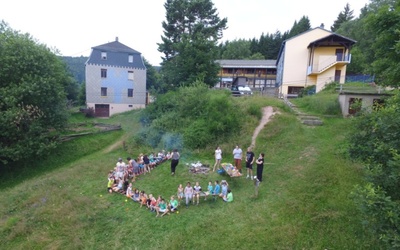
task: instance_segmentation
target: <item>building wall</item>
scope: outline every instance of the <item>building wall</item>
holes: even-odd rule
[[[146,69],[140,69],[121,67],[116,67],[101,65],[94,65],[88,64],[85,69],[86,77],[86,90],[87,106],[92,108],[96,104],[110,104],[110,115],[117,113],[139,108],[145,107],[146,101]],[[101,75],[101,69],[107,69],[107,77],[102,79]],[[134,71],[134,79],[129,81],[128,77],[128,71]],[[101,88],[107,88],[107,96],[101,96]],[[133,97],[128,97],[128,89],[133,89]]]
[[[374,100],[379,99],[381,99],[387,96],[382,95],[364,94],[363,94],[356,94],[344,93],[339,95],[338,99],[339,101],[343,117],[345,117],[349,116],[350,100],[351,98],[360,99],[361,99],[361,108],[364,109],[368,109],[372,108],[374,104]]]
[[[331,33],[325,30],[319,29],[314,29],[286,41],[285,48],[284,68],[282,80],[283,85],[298,86],[304,86],[307,81],[307,73],[309,57],[309,51],[307,48],[310,43],[311,42],[331,34]]]

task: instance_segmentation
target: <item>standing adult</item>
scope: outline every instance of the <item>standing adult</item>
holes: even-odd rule
[[[260,153],[260,154],[257,160],[256,159],[257,169],[257,177],[258,181],[262,182],[262,176],[264,164],[264,153]]]
[[[176,166],[178,165],[179,161],[180,155],[177,149],[174,149],[172,153],[171,160],[171,175],[174,175],[175,174]]]
[[[218,165],[218,168],[220,168],[220,167],[222,156],[222,151],[219,146],[218,146],[215,151],[215,163],[213,169],[213,173]]]
[[[246,160],[247,178],[253,179],[253,164],[255,159],[254,155],[255,156],[250,147],[247,148],[246,156]]]
[[[236,145],[235,149],[233,150],[234,162],[235,167],[239,170],[240,174],[242,171],[241,161],[242,159],[242,149],[238,146],[240,145]]]

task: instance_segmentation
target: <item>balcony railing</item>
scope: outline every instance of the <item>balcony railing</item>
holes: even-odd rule
[[[351,54],[347,54],[349,55],[344,55],[340,57],[336,55],[330,56],[319,56],[318,61],[320,62],[317,64],[308,66],[307,73],[308,75],[315,74],[319,74],[333,66],[340,63],[347,64],[351,62]]]
[[[253,78],[260,79],[276,79],[276,74],[259,74],[249,73],[251,74],[241,73],[236,74],[228,73],[221,73],[217,76],[225,78],[245,77],[253,79]]]

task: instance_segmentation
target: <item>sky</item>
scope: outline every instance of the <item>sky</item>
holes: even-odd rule
[[[0,9],[0,19],[6,22],[9,27],[22,33],[28,33],[41,44],[45,44],[50,48],[59,50],[60,55],[77,57],[90,55],[91,48],[100,45],[114,41],[118,37],[119,42],[141,53],[144,58],[154,66],[160,65],[162,54],[157,50],[163,34],[161,23],[165,20],[164,0],[115,0],[111,1],[101,0],[3,0]],[[322,22],[329,31],[339,13],[344,10],[345,6],[348,2],[356,18],[359,14],[361,8],[368,4],[370,0],[336,0],[332,1],[312,0],[280,0],[276,1],[262,0],[212,0],[220,18],[228,18],[227,28],[224,32],[221,41],[232,41],[236,39],[246,39],[259,38],[261,34],[274,33],[278,30],[282,33],[291,29],[295,21],[300,20],[302,16],[308,16],[312,28],[319,26]]]

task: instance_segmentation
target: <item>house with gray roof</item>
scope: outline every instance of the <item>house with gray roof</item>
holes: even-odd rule
[[[147,101],[146,78],[146,68],[142,58],[141,53],[119,42],[117,37],[115,41],[94,47],[92,47],[92,51],[85,65],[86,93],[86,102],[88,108],[93,108],[97,117],[108,117],[113,115],[119,113],[135,109],[144,108]]]

